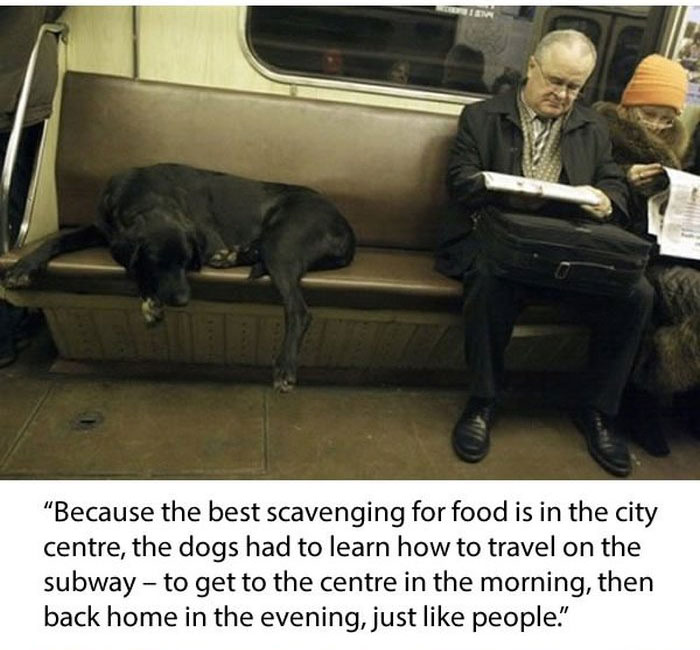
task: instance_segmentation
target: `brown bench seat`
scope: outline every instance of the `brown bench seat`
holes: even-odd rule
[[[456,315],[460,313],[462,302],[461,285],[433,271],[433,256],[428,252],[384,249],[359,248],[352,264],[342,269],[310,272],[302,280],[305,298],[310,306],[347,307],[358,309],[387,309],[448,312]],[[92,248],[62,255],[51,261],[46,274],[36,280],[33,290],[54,291],[79,294],[137,295],[135,283],[127,278],[125,270],[114,261],[106,248]],[[220,302],[256,302],[278,305],[279,299],[268,277],[250,281],[247,277],[251,267],[242,266],[230,269],[216,269],[208,267],[189,275],[193,299]],[[529,308],[522,319],[522,323],[576,322],[576,316],[564,307],[542,305]],[[19,251],[12,251],[0,259],[0,270],[7,268],[21,258]],[[21,252],[32,250],[31,244]]]
[[[325,368],[462,370],[461,284],[434,272],[432,251],[440,218],[445,209],[444,174],[448,148],[456,128],[456,116],[136,81],[131,79],[68,72],[64,81],[56,171],[60,228],[92,223],[101,190],[110,176],[129,167],[164,162],[179,162],[260,179],[309,186],[330,196],[353,226],[359,243],[355,259],[348,268],[310,273],[301,282],[314,319],[304,344],[299,365]],[[268,367],[282,336],[282,310],[269,279],[248,280],[248,267],[223,270],[208,268],[191,274],[192,302],[184,309],[166,309],[165,326],[149,329],[144,326],[134,284],[103,247],[58,256],[31,289],[7,292],[11,301],[44,309],[61,357],[72,359],[158,360]],[[529,309],[519,327],[520,338],[531,339],[544,335],[547,349],[534,353],[529,346],[511,345],[516,367],[570,367],[566,349],[574,349],[574,366],[580,365],[580,330],[573,348],[555,344],[568,317],[559,309]],[[13,251],[0,262],[0,267],[12,263],[22,251]]]
[[[305,296],[309,305],[354,307],[360,309],[413,309],[429,311],[437,310],[459,312],[461,301],[461,285],[433,271],[433,257],[429,252],[383,249],[359,248],[353,264],[339,270],[310,272],[301,280]],[[104,293],[129,296],[137,295],[135,283],[127,278],[125,270],[114,261],[106,248],[92,248],[62,255],[50,262],[47,273],[34,284],[35,290],[58,290],[70,293]],[[197,300],[279,303],[279,299],[268,277],[252,281],[247,278],[251,267],[238,267],[231,269],[217,269],[205,267],[199,272],[190,273],[192,297]],[[3,257],[0,268],[5,268],[21,257],[16,250]]]

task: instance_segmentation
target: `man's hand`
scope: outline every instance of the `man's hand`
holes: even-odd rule
[[[584,186],[585,188],[590,190],[598,196],[599,202],[594,205],[581,205],[581,208],[595,219],[603,221],[609,218],[612,213],[612,205],[608,196],[600,190],[591,186]]]

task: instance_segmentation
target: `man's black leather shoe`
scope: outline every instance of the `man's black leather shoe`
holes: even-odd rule
[[[495,409],[495,401],[471,399],[454,427],[452,438],[453,447],[457,455],[463,460],[470,462],[477,462],[483,459],[488,453],[490,444],[490,427],[493,420]]]
[[[585,435],[589,452],[594,459],[606,470],[616,476],[627,476],[631,470],[630,456],[626,442],[609,427],[604,414],[593,408],[585,408],[576,413],[573,418],[574,422],[581,432]]]

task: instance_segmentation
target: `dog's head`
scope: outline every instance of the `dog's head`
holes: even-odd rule
[[[202,247],[194,227],[171,219],[153,218],[154,214],[134,223],[131,228],[114,236],[109,244],[112,255],[117,262],[126,268],[129,275],[137,282],[141,296],[145,299],[154,299],[169,306],[185,306],[190,300],[190,289],[186,275],[186,271],[202,269]]]

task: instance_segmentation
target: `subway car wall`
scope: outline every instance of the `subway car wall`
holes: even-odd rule
[[[600,59],[581,101],[612,100],[618,97],[636,61],[652,50],[670,54],[682,38],[686,7],[457,7],[440,10],[417,7],[319,7],[71,6],[61,16],[71,30],[58,61],[62,70],[159,82],[334,101],[456,115],[464,103],[477,101],[520,80],[532,45],[548,30],[570,26],[585,31],[598,45]],[[54,167],[61,100],[59,84],[44,146],[27,242],[52,232],[58,223]],[[696,120],[696,107],[688,108],[682,118],[692,129]]]

